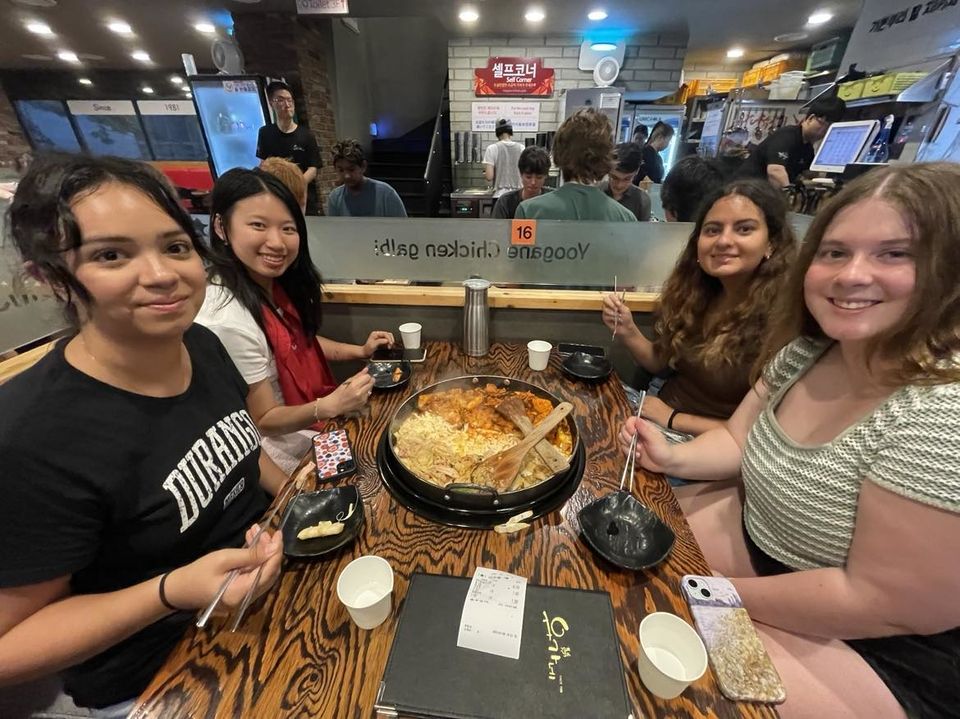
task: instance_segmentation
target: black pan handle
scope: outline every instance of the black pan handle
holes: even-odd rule
[[[486,494],[495,499],[499,496],[497,490],[488,486],[471,483],[459,483],[455,482],[446,485],[444,488],[446,492],[455,492],[469,494]]]

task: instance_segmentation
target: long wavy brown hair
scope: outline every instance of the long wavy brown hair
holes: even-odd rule
[[[664,288],[655,325],[658,336],[655,344],[658,355],[674,368],[679,357],[698,357],[706,366],[735,365],[752,366],[760,351],[767,327],[768,313],[781,289],[787,269],[796,256],[796,238],[786,219],[787,207],[783,196],[766,180],[737,180],[729,183],[704,199],[697,217],[695,227]],[[705,331],[705,321],[724,291],[720,280],[704,272],[698,264],[697,246],[706,217],[718,199],[738,195],[752,202],[762,212],[767,228],[771,254],[755,269],[743,298],[717,318],[709,332]]]
[[[868,362],[879,360],[888,367],[879,379],[894,386],[913,384],[942,384],[960,381],[960,367],[954,359],[960,355],[960,283],[957,276],[960,265],[960,165],[949,163],[927,163],[885,167],[874,170],[847,185],[831,202],[819,211],[807,233],[797,260],[792,266],[771,318],[771,330],[753,371],[754,378],[760,378],[763,367],[787,344],[801,335],[821,340],[828,338],[807,308],[804,299],[805,276],[831,223],[845,209],[867,198],[879,198],[895,207],[913,229],[913,244],[916,272],[914,293],[903,315],[896,324],[882,335],[874,338],[867,345]]]

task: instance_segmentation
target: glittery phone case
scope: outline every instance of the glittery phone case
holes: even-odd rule
[[[690,606],[697,630],[704,642],[722,693],[731,700],[782,703],[786,697],[785,689],[775,668],[760,640],[733,584],[724,578],[686,575],[681,578],[681,588]]]
[[[318,434],[313,437],[313,446],[317,470],[317,477],[319,482],[328,482],[348,475],[355,471],[356,467],[346,430],[340,429]]]

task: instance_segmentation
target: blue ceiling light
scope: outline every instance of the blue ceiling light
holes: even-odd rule
[[[595,42],[590,45],[590,49],[594,51],[601,52],[607,52],[612,51],[617,49],[617,44],[609,42]]]

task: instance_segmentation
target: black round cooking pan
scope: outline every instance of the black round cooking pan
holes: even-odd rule
[[[442,381],[427,387],[410,396],[398,409],[387,429],[387,448],[399,481],[406,483],[416,493],[440,505],[466,509],[492,509],[520,505],[550,493],[569,478],[569,472],[576,471],[574,462],[569,469],[547,478],[534,486],[508,492],[498,493],[494,488],[466,483],[452,483],[442,487],[418,476],[396,454],[394,446],[395,432],[406,418],[416,411],[419,396],[459,388],[481,388],[489,384],[516,391],[528,391],[539,397],[547,399],[555,406],[562,401],[547,390],[520,380],[499,376],[480,375],[459,377]],[[571,414],[564,421],[568,423],[572,438],[572,455],[576,454],[580,441],[577,425]]]

